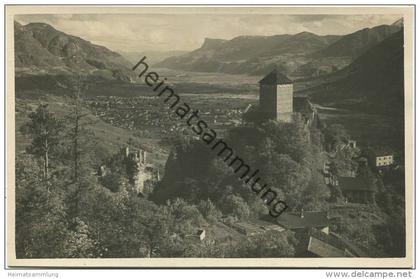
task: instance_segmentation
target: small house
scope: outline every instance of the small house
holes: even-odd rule
[[[357,246],[334,233],[327,234],[321,231],[314,229],[310,229],[306,235],[306,243],[303,249],[307,251],[302,251],[304,256],[319,257],[326,257],[330,258],[335,257],[366,257],[366,254],[359,248]]]
[[[310,236],[308,245],[307,250],[310,254],[321,257],[345,257],[345,251],[344,251],[333,246],[327,242],[319,239],[313,236]]]
[[[203,229],[199,229],[196,234],[200,240],[201,241],[203,241],[206,235],[205,233],[207,232]]]
[[[367,178],[362,176],[358,176],[356,177],[338,177],[338,184],[344,197],[346,201],[354,203],[371,204],[375,204],[375,196],[377,191],[376,187],[374,183],[369,182]]]
[[[390,166],[394,164],[394,156],[393,152],[389,149],[385,148],[375,148],[369,150],[369,158],[370,164],[376,167],[377,168],[382,168]]]

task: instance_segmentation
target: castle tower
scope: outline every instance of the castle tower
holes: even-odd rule
[[[264,119],[271,119],[283,121],[290,122],[293,112],[293,84],[291,80],[287,77],[275,69],[262,79],[259,81],[260,86],[260,90],[259,103],[261,115]]]

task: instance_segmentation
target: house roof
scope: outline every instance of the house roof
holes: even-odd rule
[[[391,149],[384,147],[377,147],[372,149],[371,149],[373,153],[376,157],[385,156],[393,155],[393,153]]]
[[[276,223],[266,221],[262,220],[256,220],[252,222],[261,228],[265,231],[269,231],[269,230],[281,232],[285,231],[285,228]]]
[[[301,214],[291,213],[285,212],[275,219],[280,225],[288,229],[316,228],[325,227],[329,225],[327,216],[327,212],[321,212],[307,211],[303,213],[303,217],[301,217]]]
[[[237,222],[232,226],[238,228],[245,230],[250,233],[255,233],[264,231],[263,230],[261,227],[252,223],[242,222]]]
[[[272,85],[277,84],[291,84],[294,82],[291,80],[286,76],[275,69],[267,75],[262,79],[258,82],[261,84],[268,84]]]
[[[338,177],[338,184],[341,190],[343,191],[347,190],[348,191],[364,191],[375,192],[377,191],[376,187],[373,183],[369,183],[369,181],[364,177],[360,176],[358,177]]]
[[[346,255],[345,251],[337,248],[319,239],[312,236],[310,236],[307,250],[312,253],[321,257],[345,257]]]
[[[345,239],[346,238],[341,237],[333,232],[330,232],[328,236],[329,238],[333,238],[340,242],[340,246],[337,246],[344,249],[348,255],[360,257],[368,257],[368,256],[363,250],[356,246],[356,244],[350,241]]]
[[[332,232],[328,234],[325,233],[316,229],[311,229],[308,236],[309,238],[308,243],[307,250],[312,253],[322,257],[367,257],[367,254],[364,252],[353,243]]]

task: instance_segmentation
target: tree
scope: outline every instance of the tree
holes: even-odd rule
[[[69,135],[71,142],[71,150],[73,165],[73,179],[75,182],[79,181],[81,175],[80,170],[84,169],[85,166],[82,167],[82,155],[87,154],[86,147],[90,145],[91,141],[89,137],[89,132],[86,128],[87,122],[82,120],[86,117],[86,114],[82,112],[81,98],[82,98],[81,94],[83,90],[86,90],[87,86],[83,81],[81,76],[79,75],[77,82],[74,88],[72,96],[71,96],[73,104],[73,110],[68,117],[70,124],[70,131]]]
[[[310,140],[309,133],[304,127],[303,121],[299,116],[295,116],[290,123],[281,122],[269,121],[262,126],[262,129],[264,136],[272,140],[273,144],[273,148],[276,153],[289,155],[295,162],[301,163],[310,156],[311,150],[311,145]]]
[[[69,213],[72,217],[76,217],[80,215],[80,201],[82,196],[86,194],[89,186],[96,177],[91,176],[94,167],[93,160],[96,139],[94,138],[91,130],[86,127],[90,124],[94,124],[94,121],[87,121],[85,117],[89,114],[83,109],[82,102],[82,93],[88,86],[80,74],[74,86],[71,97],[72,109],[70,113],[66,117],[66,121],[67,125],[65,145],[66,149],[65,160],[68,160],[65,163],[67,167],[71,172],[71,183],[69,183],[68,196],[71,203]],[[114,186],[118,188],[119,184]]]
[[[181,199],[178,198],[173,201],[167,201],[167,205],[162,209],[165,214],[170,216],[171,223],[170,226],[172,231],[177,233],[184,234],[189,234],[193,233],[196,228],[199,227],[205,223],[204,219],[197,207],[197,206],[188,203]]]
[[[44,104],[40,104],[34,113],[33,111],[29,116],[30,122],[22,126],[21,133],[32,135],[32,140],[31,145],[27,148],[28,153],[33,154],[43,159],[43,176],[45,180],[49,178],[49,164],[50,154],[59,143],[59,136],[61,129],[60,123],[48,109],[48,105]]]
[[[261,123],[263,118],[261,117],[259,107],[257,106],[251,106],[243,115],[243,121],[247,123],[251,123],[255,125],[257,125]]]
[[[197,206],[199,210],[205,219],[211,222],[215,222],[221,217],[221,213],[212,202],[208,199],[206,200],[201,200]]]
[[[312,170],[311,181],[310,179],[309,183],[302,193],[302,200],[304,201],[303,208],[306,210],[318,210],[325,209],[324,207],[326,204],[326,199],[330,196],[330,192],[323,179],[320,173],[315,170]]]
[[[63,245],[68,233],[67,229],[66,206],[63,200],[64,193],[63,188],[59,181],[52,178],[55,187],[50,190],[48,187],[49,183],[44,180],[43,168],[37,164],[33,155],[26,154],[17,156],[16,165],[16,236],[16,254],[18,258],[51,258],[62,257]]]
[[[239,218],[240,219],[245,219],[249,217],[250,213],[251,213],[248,205],[244,200],[242,197],[232,194],[226,197],[223,202],[223,208],[226,213],[231,214]]]
[[[311,169],[294,161],[291,157],[285,154],[279,154],[273,153],[271,160],[267,160],[265,164],[261,166],[261,170],[264,174],[267,184],[280,190],[278,193],[284,194],[283,200],[287,200],[287,204],[291,210],[300,210],[303,202],[302,199],[302,193],[307,186],[311,178]]]
[[[74,221],[75,225],[73,226],[75,227],[74,231],[70,231],[67,237],[63,248],[64,248],[63,252],[66,257],[75,258],[80,258],[95,257],[95,240],[91,239],[88,225],[84,221],[77,217]]]
[[[327,145],[327,149],[331,151],[335,149],[336,148],[338,144],[345,142],[349,139],[349,136],[346,130],[343,125],[339,124],[332,124],[326,128],[324,132],[325,136],[325,142]]]

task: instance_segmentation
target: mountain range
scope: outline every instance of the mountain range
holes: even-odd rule
[[[401,29],[401,23],[397,22],[391,25],[383,25],[372,28],[366,28],[344,36],[330,35],[322,36],[307,32],[303,32],[293,35],[288,34],[271,36],[240,36],[229,40],[213,39],[207,38],[199,49],[179,56],[170,57],[157,64],[157,66],[174,69],[204,72],[222,72],[226,73],[259,75],[268,72],[274,67],[286,74],[293,77],[317,76],[330,73],[343,68],[348,65],[357,57],[392,34]]]
[[[343,36],[321,36],[307,32],[290,35],[262,36],[240,36],[231,40],[213,39],[206,39],[199,49],[177,56],[167,58],[155,65],[170,68],[194,71],[258,74],[264,75],[275,67],[283,73],[303,77],[313,82],[298,93],[310,95],[316,103],[351,106],[363,109],[372,109],[385,113],[390,111],[401,112],[403,104],[403,23],[401,20],[391,25],[383,25],[372,28],[368,28]],[[35,86],[50,90],[74,82],[67,77],[82,73],[105,80],[115,80],[119,82],[132,81],[131,63],[121,55],[102,46],[93,44],[81,38],[64,33],[45,23],[31,23],[24,26],[15,21],[15,53],[16,89],[28,90]],[[331,67],[330,71],[321,72],[327,67]],[[170,53],[159,53],[164,56]]]
[[[344,36],[332,35],[321,36],[308,32],[302,32],[294,35],[286,34],[270,36],[241,36],[228,40],[206,38],[200,48],[190,52],[175,51],[161,52],[154,51],[134,53],[125,52],[121,55],[102,46],[93,44],[81,38],[64,33],[45,23],[32,23],[25,25],[15,22],[15,58],[16,74],[26,73],[35,74],[43,73],[54,74],[68,74],[83,73],[108,79],[131,80],[132,74],[130,70],[132,63],[145,54],[157,67],[202,72],[219,72],[235,74],[263,75],[275,68],[295,79],[325,75],[344,68],[369,49],[402,28],[402,20],[390,25],[383,25],[372,28],[366,28]]]
[[[22,25],[15,21],[14,25],[15,49],[15,59],[16,75],[25,74],[50,74],[54,75],[61,74],[80,74],[93,75],[108,79],[124,80],[129,81],[131,76],[130,63],[121,55],[102,46],[96,45],[78,37],[70,35],[55,29],[50,25],[43,23],[30,23],[26,25]]]

